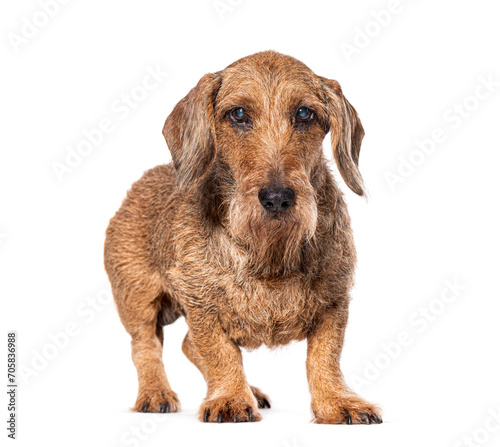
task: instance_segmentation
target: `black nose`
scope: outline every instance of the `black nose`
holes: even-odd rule
[[[265,209],[270,212],[282,212],[288,209],[292,204],[294,200],[295,195],[293,190],[288,188],[271,187],[260,190],[258,197],[260,202]]]

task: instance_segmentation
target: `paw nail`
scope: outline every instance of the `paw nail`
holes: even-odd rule
[[[218,418],[218,423],[221,423],[222,421],[222,415],[223,414],[219,413]]]
[[[375,423],[379,424],[382,423],[382,419],[377,416],[376,414],[372,414],[371,416]]]
[[[347,411],[346,414],[347,412],[346,417],[346,421],[347,425],[352,425],[352,420],[350,415]]]

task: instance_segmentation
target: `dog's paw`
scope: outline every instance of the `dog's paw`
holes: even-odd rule
[[[204,422],[253,422],[260,421],[262,418],[257,409],[254,402],[250,401],[238,396],[222,396],[216,398],[205,400],[200,408],[199,415],[199,419]]]
[[[258,404],[258,408],[262,408],[263,409],[267,408],[271,408],[270,400],[268,396],[262,392],[259,388],[252,386],[250,386],[251,389],[256,399]]]
[[[139,412],[171,413],[180,411],[180,403],[175,392],[166,389],[164,390],[148,390],[140,391],[135,404],[132,410]]]
[[[369,403],[358,397],[351,397],[343,398],[332,399],[327,402],[317,403],[312,405],[314,417],[313,421],[320,424],[344,424],[348,425],[355,424],[378,424],[382,423],[381,410],[374,405]]]

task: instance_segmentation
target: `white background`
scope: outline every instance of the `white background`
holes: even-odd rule
[[[4,2],[0,16],[1,42],[0,284],[2,338],[10,329],[18,332],[19,367],[24,372],[19,390],[18,445],[88,446],[159,445],[327,446],[427,446],[498,445],[500,440],[499,327],[499,268],[500,228],[499,201],[500,35],[498,2],[401,0],[396,13],[384,14],[390,1],[281,1],[221,0],[218,12],[213,1],[68,1],[44,23],[40,2],[26,1]],[[204,73],[221,69],[242,56],[270,48],[297,57],[322,76],[337,79],[361,117],[366,133],[359,166],[371,195],[368,201],[359,198],[342,184],[350,210],[359,257],[357,276],[342,363],[347,380],[366,398],[382,405],[385,423],[380,426],[320,426],[311,424],[305,369],[305,343],[298,343],[273,352],[263,349],[244,355],[248,380],[270,395],[273,405],[256,424],[201,424],[194,416],[206,390],[201,374],[183,356],[180,347],[186,328],[183,319],[166,328],[164,358],[169,378],[183,405],[182,413],[156,416],[128,412],[137,394],[136,372],[130,357],[129,337],[121,325],[112,302],[102,260],[104,229],[131,185],[147,169],[171,160],[160,130],[168,113]],[[113,129],[59,181],[53,163],[65,163],[69,145],[74,148],[104,119],[112,121]],[[117,111],[123,94],[139,91],[148,69],[169,72],[130,109]],[[434,135],[440,135],[432,153],[418,152],[417,143]],[[6,439],[6,394],[1,391],[2,438]],[[460,284],[459,292],[443,291],[450,282]],[[6,364],[6,340],[1,343],[2,366]],[[392,188],[388,176],[397,175],[404,174]],[[489,78],[495,81],[489,91],[480,82]],[[13,43],[24,32],[31,36]],[[460,107],[468,117],[458,119]],[[44,26],[30,27],[35,19]],[[348,45],[357,52],[347,56]],[[331,160],[327,142],[324,151]]]

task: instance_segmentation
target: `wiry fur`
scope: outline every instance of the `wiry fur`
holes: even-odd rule
[[[138,372],[139,392],[134,409],[140,411],[179,411],[179,402],[168,382],[162,361],[163,326],[184,315],[189,328],[182,350],[201,371],[209,389],[198,416],[205,421],[253,421],[261,419],[258,409],[269,405],[269,397],[247,383],[242,367],[240,347],[256,348],[262,344],[273,347],[308,338],[307,371],[316,423],[379,423],[379,410],[352,393],[345,385],[339,365],[356,257],[346,205],[322,155],[322,140],[331,130],[332,150],[343,178],[354,192],[364,195],[363,182],[357,166],[363,130],[356,112],[343,95],[337,82],[316,76],[308,67],[292,58],[270,51],[243,58],[218,73],[208,74],[177,104],[165,123],[164,132],[174,163],[149,170],[131,189],[106,231],[105,264],[122,322],[132,338],[132,356]],[[269,213],[258,201],[260,189],[277,185],[295,190],[295,202],[280,215]],[[246,108],[252,123],[244,131],[229,120],[228,113],[237,106]],[[300,105],[314,109],[315,119],[306,127],[298,127],[293,114]]]

